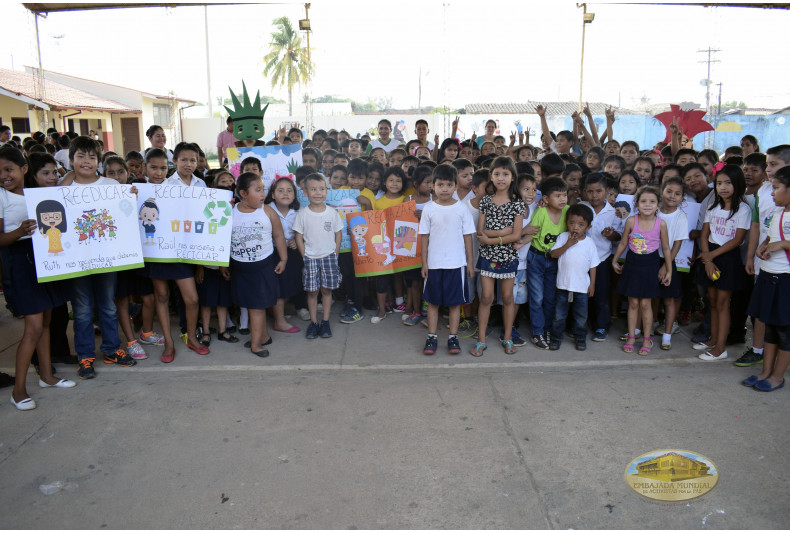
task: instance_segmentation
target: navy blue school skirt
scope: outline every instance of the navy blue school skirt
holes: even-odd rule
[[[278,281],[274,269],[280,259],[276,251],[263,260],[255,262],[240,262],[231,258],[230,266],[231,270],[231,294],[233,302],[240,307],[251,309],[266,309],[275,305],[279,294]]]
[[[790,274],[774,274],[761,270],[753,291],[748,310],[748,315],[758,319],[767,324],[778,326],[790,326]]]
[[[177,280],[189,278],[194,276],[194,266],[187,263],[170,263],[148,262],[146,264],[147,274],[150,279],[157,280]]]
[[[2,283],[4,292],[9,309],[17,315],[34,315],[62,305],[71,299],[68,281],[55,281],[38,283],[31,239],[23,239],[16,241],[10,245],[1,249],[3,277]]]
[[[680,299],[682,296],[682,287],[681,276],[677,269],[674,260],[672,263],[672,275],[670,285],[666,286],[659,283],[659,297],[663,299],[666,298]]]
[[[145,267],[137,269],[118,271],[117,276],[116,298],[125,298],[131,296],[145,296],[153,294],[153,285],[150,278],[148,278]]]
[[[287,261],[285,269],[282,273],[277,276],[279,291],[279,298],[288,299],[304,291],[302,280],[302,273],[304,265],[303,259],[298,250],[287,248]]]
[[[733,291],[742,290],[745,273],[744,267],[741,259],[739,247],[713,259],[713,262],[721,273],[720,278],[715,281],[709,279],[705,272],[705,265],[701,265],[701,268],[697,272],[696,283],[702,287],[707,288],[712,287],[719,290]],[[709,250],[713,251],[721,247],[714,243],[709,243]]]
[[[232,305],[231,290],[231,282],[223,278],[219,270],[211,269],[204,266],[203,271],[203,282],[196,285],[200,306],[217,307],[228,307]]]
[[[629,247],[622,273],[618,282],[617,291],[624,296],[635,298],[655,298],[660,296],[658,274],[662,261],[657,250],[649,254],[639,254],[632,252]]]

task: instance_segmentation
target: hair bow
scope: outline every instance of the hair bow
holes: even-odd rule
[[[716,164],[712,166],[712,176],[715,178],[718,172],[719,172],[724,169],[727,164],[726,162],[721,161],[716,163]]]

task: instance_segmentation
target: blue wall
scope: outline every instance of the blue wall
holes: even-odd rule
[[[742,137],[747,134],[753,135],[758,139],[761,151],[777,145],[790,143],[790,115],[780,115],[759,116],[745,115],[724,116],[706,120],[718,128],[739,127],[741,131],[721,131],[700,133],[694,139],[694,149],[713,148],[722,155],[728,146],[738,146]],[[615,139],[621,142],[634,139],[642,149],[649,149],[657,142],[663,140],[666,135],[666,129],[662,123],[651,116],[639,115],[618,115],[613,126],[613,132]],[[602,114],[593,117],[600,136],[605,130],[605,118]],[[572,121],[570,117],[564,117],[564,127],[572,131]]]

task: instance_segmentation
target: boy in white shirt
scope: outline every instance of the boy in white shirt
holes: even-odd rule
[[[332,291],[340,286],[342,278],[338,264],[338,260],[343,222],[338,212],[325,204],[327,189],[324,176],[318,173],[311,173],[303,179],[303,190],[311,203],[307,207],[299,210],[293,225],[294,236],[298,250],[304,259],[303,282],[305,290],[308,294],[308,307],[311,322],[306,331],[306,339],[313,339],[317,337],[328,338],[332,336],[329,320],[332,302]],[[322,293],[323,315],[319,325],[317,318],[318,290]]]
[[[423,207],[418,231],[421,237],[422,276],[426,279],[423,298],[428,304],[428,335],[423,352],[426,356],[435,354],[438,343],[437,335],[439,306],[449,307],[449,329],[448,350],[453,356],[461,352],[457,335],[460,319],[461,305],[469,303],[467,280],[473,276],[472,252],[472,237],[476,230],[468,207],[452,197],[457,185],[457,171],[451,164],[441,164],[433,170],[433,201]]]
[[[567,209],[567,223],[568,231],[559,235],[551,252],[552,258],[559,258],[557,278],[556,304],[549,349],[559,351],[569,309],[573,306],[573,330],[576,350],[586,350],[587,323],[587,311],[588,297],[594,296],[595,286],[596,268],[599,262],[597,249],[592,240],[587,238],[585,233],[591,226],[594,216],[591,208],[583,204],[576,204]]]

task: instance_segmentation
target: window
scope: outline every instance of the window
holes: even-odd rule
[[[31,133],[29,118],[27,117],[19,118],[21,117],[11,117],[11,126],[12,130],[15,134],[22,133]]]
[[[159,104],[153,103],[153,112],[154,124],[158,125],[162,127],[171,127],[171,106],[167,104]]]

